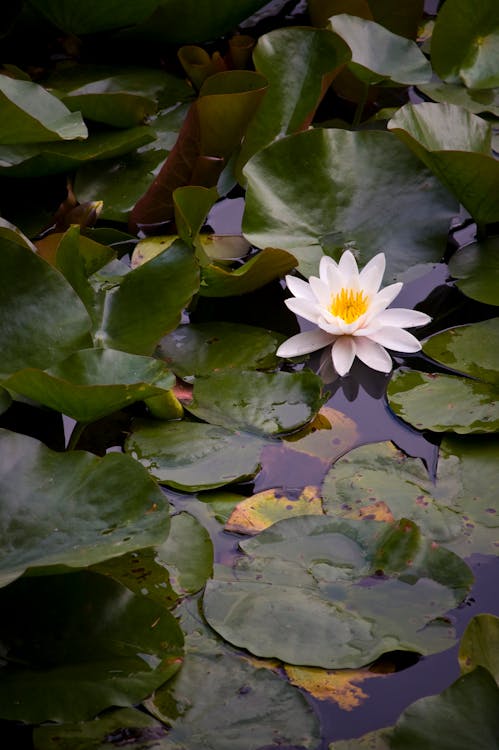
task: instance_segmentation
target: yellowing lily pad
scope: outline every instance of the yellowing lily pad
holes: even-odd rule
[[[358,684],[372,678],[380,678],[381,675],[372,672],[367,669],[347,670],[328,670],[315,667],[305,667],[286,665],[285,670],[290,682],[304,690],[318,700],[335,702],[342,710],[350,711],[359,706],[369,697]]]
[[[238,504],[232,513],[225,526],[225,530],[242,533],[253,534],[260,532],[277,521],[294,516],[311,515],[323,515],[322,503],[317,486],[307,486],[297,498],[292,498],[276,489],[266,490],[247,498]]]

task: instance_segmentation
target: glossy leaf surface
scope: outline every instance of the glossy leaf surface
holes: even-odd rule
[[[259,327],[220,321],[215,323],[210,322],[180,326],[161,340],[158,353],[179,377],[190,380],[198,376],[204,376],[226,369],[246,370],[274,368],[278,361],[275,353],[284,336],[275,332]]]
[[[499,218],[499,200],[497,190],[499,183],[499,165],[492,155],[490,144],[491,129],[485,121],[465,110],[450,104],[424,103],[416,105],[408,104],[398,110],[387,127],[406,143],[455,195],[478,223],[496,222]]]
[[[497,54],[499,50],[499,8],[495,0],[482,0],[477,5],[467,0],[451,0],[440,10],[432,36],[431,49],[432,64],[439,76],[450,83],[462,82],[471,89],[479,89],[492,88],[499,85],[499,72],[497,66]]]
[[[5,381],[4,386],[81,422],[91,422],[133,403],[162,393],[175,385],[175,376],[158,360],[109,349],[88,349],[73,354],[59,365],[47,371],[37,370],[33,368],[20,370]]]
[[[456,285],[466,296],[483,303],[493,305],[499,305],[499,298],[497,292],[499,285],[499,237],[490,237],[458,250],[451,258],[449,264],[449,271],[456,280]]]
[[[160,482],[175,488],[189,491],[214,488],[251,478],[259,470],[259,457],[265,441],[256,435],[245,434],[214,425],[182,421],[158,424],[136,421],[125,448],[142,463]]]
[[[21,575],[28,568],[50,566],[84,567],[110,557],[163,541],[168,532],[169,524],[164,496],[142,467],[128,457],[113,453],[102,458],[80,451],[60,454],[51,450],[35,439],[2,429],[0,435],[2,450],[0,489],[2,501],[0,583],[4,585]]]
[[[195,416],[205,421],[231,429],[244,430],[263,435],[276,435],[296,430],[315,415],[322,403],[321,390],[322,383],[318,377],[309,371],[294,373],[279,372],[270,374],[251,371],[227,371],[196,379],[193,394],[193,400],[187,407]]]
[[[317,129],[289,137],[273,144],[252,158],[244,170],[249,184],[243,226],[244,235],[258,247],[272,246],[286,249],[300,261],[299,269],[306,275],[317,274],[319,261],[324,252],[338,258],[345,243],[354,241],[357,245],[361,262],[365,262],[383,247],[387,257],[387,276],[392,277],[415,263],[438,259],[443,251],[449,220],[456,210],[454,201],[429,173],[391,134],[379,132],[350,132],[333,129]],[[407,221],[408,211],[412,221]]]
[[[63,276],[29,249],[13,241],[0,238],[0,249],[2,261],[2,272],[0,276],[0,316],[2,323],[2,355],[1,370],[6,376],[26,366],[44,368],[51,366],[64,359],[73,352],[90,344],[90,319],[84,305]],[[59,325],[64,319],[64,326]]]

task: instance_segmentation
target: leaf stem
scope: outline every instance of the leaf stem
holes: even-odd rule
[[[76,422],[73,429],[70,437],[68,443],[66,450],[68,451],[75,450],[81,436],[86,426],[86,422]]]

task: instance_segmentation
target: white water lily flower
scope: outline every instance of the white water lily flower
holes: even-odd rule
[[[372,258],[360,272],[353,254],[347,249],[338,263],[326,256],[321,258],[318,277],[311,276],[308,282],[292,276],[286,276],[286,284],[294,297],[285,300],[286,306],[296,314],[315,324],[318,328],[295,335],[282,344],[277,351],[278,356],[286,358],[300,356],[330,346],[333,365],[337,373],[342,376],[348,373],[356,356],[372,369],[387,373],[392,370],[392,360],[385,348],[405,353],[412,353],[421,350],[421,343],[403,328],[426,325],[431,320],[430,316],[414,310],[399,308],[386,309],[399,293],[403,285],[399,282],[379,290],[385,268],[385,257],[382,252]]]

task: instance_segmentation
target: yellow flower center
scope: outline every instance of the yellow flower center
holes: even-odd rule
[[[351,289],[342,288],[338,294],[332,296],[329,311],[333,315],[341,318],[347,323],[351,323],[355,321],[368,310],[368,301],[363,291],[355,291]]]

